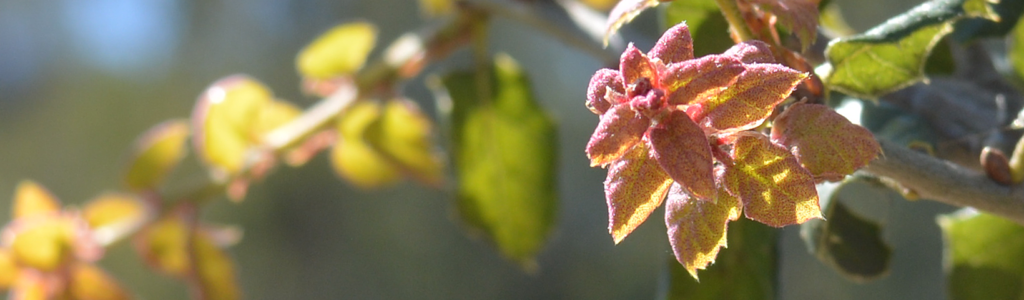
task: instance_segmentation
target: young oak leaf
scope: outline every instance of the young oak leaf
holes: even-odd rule
[[[688,271],[693,278],[697,279],[697,269],[704,269],[709,265],[714,262],[721,247],[726,247],[726,234],[729,221],[738,220],[742,208],[738,200],[724,191],[719,191],[716,201],[699,201],[689,196],[679,184],[673,184],[668,194],[666,202],[666,213],[665,217],[669,239],[677,261]]]
[[[820,0],[745,0],[739,2],[748,5],[756,5],[770,13],[778,18],[778,24],[797,35],[801,44],[801,49],[807,49],[815,40],[817,35],[818,15],[818,7]]]
[[[362,101],[354,104],[338,119],[336,127],[339,137],[331,151],[330,155],[333,168],[339,175],[360,188],[376,188],[396,182],[401,179],[401,172],[396,166],[371,147],[365,139],[367,128],[380,118],[382,111],[381,103],[374,101]]]
[[[695,123],[682,111],[671,111],[647,132],[651,146],[651,154],[664,171],[677,183],[681,185],[688,195],[704,200],[714,199],[716,191],[713,169],[713,160],[710,145],[702,129]]]
[[[734,132],[753,128],[759,126],[772,112],[776,106],[788,97],[790,92],[808,75],[778,64],[755,63],[745,65],[745,69],[730,86],[715,97],[699,104],[689,107],[688,112],[702,127],[721,132]]]
[[[821,218],[821,212],[812,174],[801,166],[794,156],[784,148],[774,144],[765,136],[758,134],[743,134],[736,138],[731,155],[733,161],[733,165],[726,165],[721,175],[725,182],[728,192],[743,201],[745,217],[775,227],[798,224],[813,218]]]
[[[648,218],[653,211],[661,205],[670,186],[673,181],[650,156],[646,143],[639,143],[631,149],[621,158],[610,165],[607,178],[605,182],[605,193],[608,201],[609,217],[609,231],[615,243],[619,243],[630,233]]]
[[[666,76],[660,78],[662,85],[676,91],[670,94],[667,100],[669,104],[674,105],[701,103],[715,97],[735,82],[736,78],[745,70],[743,63],[734,57],[722,55],[710,55],[688,62],[669,66]]]
[[[140,190],[153,188],[160,184],[163,180],[184,157],[186,152],[185,144],[188,140],[190,132],[188,122],[184,120],[172,120],[158,124],[140,136],[135,143],[133,156],[128,164],[123,181],[130,190]]]
[[[597,128],[586,148],[588,156],[591,161],[591,166],[605,166],[621,157],[641,140],[642,135],[650,126],[651,120],[636,113],[626,104],[614,106],[603,115]]]
[[[876,157],[881,150],[879,144],[870,131],[863,127],[854,124],[825,105],[797,103],[791,106],[774,120],[771,136],[772,142],[788,147],[797,160],[819,180],[836,181],[864,166]]]

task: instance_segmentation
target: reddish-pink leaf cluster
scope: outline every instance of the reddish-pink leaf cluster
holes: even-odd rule
[[[684,23],[668,30],[651,51],[645,54],[631,44],[622,55],[619,70],[601,69],[592,78],[588,90],[587,107],[600,116],[600,122],[586,149],[591,165],[609,168],[605,189],[609,210],[609,230],[617,244],[644,221],[668,196],[669,202],[666,214],[670,238],[677,258],[694,275],[714,260],[720,246],[725,246],[725,229],[729,220],[735,220],[741,211],[749,218],[776,227],[800,223],[821,215],[814,183],[835,173],[848,174],[873,159],[879,146],[869,144],[855,154],[839,151],[856,157],[827,172],[815,168],[832,168],[829,164],[801,161],[802,156],[819,160],[831,150],[824,147],[793,147],[821,142],[781,134],[771,138],[750,129],[758,128],[807,75],[774,62],[773,56],[767,45],[759,41],[739,43],[722,54],[693,58],[691,35]],[[828,118],[830,128],[805,135],[828,140],[822,133],[843,137],[852,128],[863,129],[843,119]],[[791,128],[801,128],[800,119],[791,117]],[[850,138],[864,145],[861,132]],[[835,117],[843,117],[821,105]]]

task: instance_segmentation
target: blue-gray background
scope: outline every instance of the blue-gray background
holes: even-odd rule
[[[254,188],[243,204],[218,201],[206,210],[205,220],[244,227],[246,237],[232,250],[246,297],[257,299],[653,299],[670,253],[661,210],[620,245],[614,246],[606,230],[607,214],[602,191],[605,170],[589,168],[583,148],[598,119],[582,105],[589,76],[600,66],[597,60],[519,24],[499,19],[492,31],[492,48],[515,56],[531,75],[539,100],[558,118],[561,138],[559,185],[561,201],[558,226],[538,260],[540,271],[529,275],[502,258],[481,239],[466,236],[452,211],[449,196],[408,182],[379,192],[362,192],[336,178],[323,155],[300,169],[282,168]],[[296,52],[325,29],[347,20],[366,19],[379,25],[382,44],[425,23],[414,1],[275,1],[267,0],[189,1],[154,0],[38,1],[0,0],[0,215],[7,215],[14,186],[27,177],[47,186],[66,203],[79,204],[100,193],[115,189],[127,151],[137,135],[161,120],[187,117],[195,98],[210,82],[233,73],[248,73],[269,85],[278,96],[306,107],[315,100],[301,95],[293,63]],[[941,241],[933,214],[951,209],[931,202],[882,201],[869,206],[887,227],[886,238],[895,246],[894,269],[885,279],[865,284],[850,283],[803,250],[797,227],[783,228],[781,294],[782,299],[942,299]],[[126,243],[113,248],[101,263],[141,299],[183,299],[187,294],[182,283],[147,271]],[[839,1],[848,10],[847,20],[860,31],[914,5],[918,1]],[[654,13],[643,14],[631,31],[645,36],[625,36],[646,49],[655,38]],[[433,112],[433,100],[419,79],[402,87],[405,92]],[[430,73],[466,66],[464,58],[453,57]],[[198,176],[202,174],[190,159],[177,177]]]

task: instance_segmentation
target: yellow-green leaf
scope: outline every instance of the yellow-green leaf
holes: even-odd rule
[[[729,222],[739,218],[741,211],[740,202],[725,191],[718,191],[716,200],[704,201],[689,196],[677,182],[671,186],[666,202],[666,213],[665,218],[670,242],[676,258],[693,278],[697,280],[697,269],[702,270],[715,261],[721,247],[727,247],[726,234]]]
[[[968,211],[963,211],[950,215],[939,216],[938,222],[942,228],[947,249],[945,251],[948,274],[947,280],[950,299],[1020,299],[1024,294],[1024,260],[1018,259],[1024,256],[1024,229],[1021,225],[1000,217]]]
[[[234,263],[226,253],[214,243],[213,239],[203,231],[196,231],[192,241],[192,249],[195,281],[196,287],[204,300],[232,300],[241,298],[241,292],[238,286],[235,271]]]
[[[555,124],[534,99],[527,77],[509,56],[498,55],[491,73],[457,73],[444,77],[443,86],[437,86],[435,90],[441,99],[450,99],[454,109],[450,110],[453,159],[459,180],[458,193],[458,209],[464,221],[481,231],[496,244],[504,255],[528,264],[542,246],[553,226],[556,214],[556,159],[557,139]]]
[[[443,181],[443,160],[433,140],[433,126],[431,121],[422,113],[414,102],[406,99],[393,99],[385,103],[381,117],[367,128],[365,138],[373,147],[403,170],[422,182],[437,186]]]
[[[5,248],[0,248],[0,291],[6,290],[10,289],[17,279],[18,273],[19,271],[11,251]]]
[[[185,144],[191,131],[186,120],[172,120],[160,124],[152,128],[142,135],[135,143],[132,157],[127,166],[127,171],[124,177],[124,182],[129,189],[140,190],[154,188],[161,183],[169,172],[179,163],[186,153]]]
[[[274,100],[271,91],[261,83],[245,75],[235,75],[220,80],[211,85],[200,97],[193,112],[192,123],[195,131],[192,136],[193,145],[197,150],[197,154],[208,164],[227,175],[234,175],[241,171],[244,166],[247,152],[260,138],[259,125],[264,108]]]
[[[68,287],[71,296],[75,299],[104,300],[122,300],[130,298],[124,289],[111,277],[95,265],[79,262],[72,265],[70,269],[70,283]]]
[[[314,79],[328,79],[333,77],[351,74],[360,69],[364,64],[376,41],[377,29],[373,24],[366,22],[351,22],[334,27],[322,35],[301,51],[297,58],[297,65],[299,72],[302,76]]]
[[[339,137],[330,154],[334,170],[342,177],[358,187],[367,188],[374,188],[393,183],[401,179],[401,171],[366,142],[366,129],[381,117],[382,111],[380,103],[373,101],[363,101],[354,104],[338,119],[336,127]]]
[[[31,180],[23,180],[16,188],[13,201],[13,217],[16,219],[58,213],[61,206],[57,198],[50,193],[45,187]]]
[[[431,17],[451,14],[455,9],[455,5],[454,0],[418,0],[421,12],[426,15]]]
[[[72,259],[74,255],[72,245],[74,237],[72,225],[70,221],[60,218],[50,218],[39,223],[33,224],[17,233],[11,245],[14,260],[20,265],[30,267],[44,271],[54,271]]]
[[[733,165],[725,165],[725,171],[723,175],[728,191],[742,201],[744,214],[749,218],[773,227],[779,227],[801,223],[814,218],[822,218],[813,177],[785,148],[771,143],[768,138],[760,134],[740,135],[735,142],[732,153]]]
[[[174,277],[183,278],[188,275],[191,269],[190,264],[190,255],[187,247],[191,233],[188,226],[181,217],[176,214],[171,214],[147,225],[136,237],[135,246],[138,253],[152,268]]]
[[[132,232],[150,217],[150,213],[143,203],[131,195],[110,193],[102,195],[90,201],[82,210],[82,214],[89,226],[93,231],[94,238],[102,244],[109,244]]]

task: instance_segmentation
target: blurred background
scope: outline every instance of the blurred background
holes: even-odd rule
[[[540,270],[530,275],[497,254],[483,239],[467,236],[452,209],[450,194],[408,182],[379,191],[361,191],[335,177],[323,155],[299,169],[283,167],[250,190],[249,197],[238,205],[222,199],[204,210],[205,221],[241,226],[246,235],[231,251],[247,299],[654,299],[671,253],[660,209],[622,244],[615,246],[607,232],[607,213],[602,188],[605,170],[590,167],[583,149],[598,120],[582,105],[590,75],[601,66],[597,60],[523,25],[499,18],[491,33],[493,50],[511,53],[531,76],[537,97],[560,123],[560,207],[558,227],[538,259]],[[270,86],[278,97],[305,107],[317,100],[301,95],[293,61],[297,52],[320,33],[344,21],[363,18],[379,25],[382,45],[403,33],[428,23],[413,0],[343,1],[279,1],[261,0],[189,1],[155,0],[36,1],[0,0],[0,200],[0,215],[9,215],[9,200],[18,181],[31,178],[45,185],[66,204],[80,204],[103,192],[117,189],[126,156],[136,136],[155,124],[170,118],[187,118],[197,96],[209,83],[233,73],[246,73]],[[874,207],[886,227],[885,238],[894,246],[893,269],[887,277],[865,284],[851,283],[807,253],[798,235],[799,227],[783,228],[780,299],[944,299],[940,233],[933,215],[953,209],[928,201],[913,202],[881,200]],[[140,299],[184,299],[188,294],[184,284],[149,271],[126,242],[111,248],[101,264]],[[862,31],[919,3],[911,0],[838,1],[854,29]],[[648,11],[632,25],[624,38],[648,50],[657,35],[657,14]],[[434,111],[433,99],[419,78],[401,88],[429,112]],[[464,51],[428,70],[427,74],[467,67]],[[204,176],[192,157],[175,173],[182,178]]]

